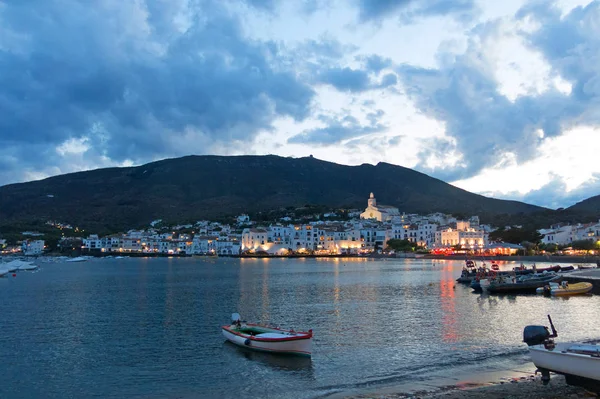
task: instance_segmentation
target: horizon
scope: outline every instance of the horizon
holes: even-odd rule
[[[592,161],[600,150],[600,116],[595,106],[600,99],[600,40],[595,23],[600,17],[600,0],[507,1],[500,4],[478,0],[460,0],[455,2],[369,1],[198,0],[121,2],[106,0],[90,8],[83,0],[70,0],[60,3],[36,0],[25,6],[17,2],[0,4],[0,23],[5,33],[0,41],[0,82],[4,89],[0,101],[0,187],[70,173],[112,167],[138,166],[166,159],[193,156],[273,155],[300,158],[312,155],[319,160],[350,166],[383,162],[412,169],[465,190],[492,198],[519,201],[552,209],[565,208],[600,193],[600,168]]]

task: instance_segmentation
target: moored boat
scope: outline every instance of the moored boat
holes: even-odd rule
[[[81,257],[77,257],[71,258],[66,260],[66,262],[80,262],[87,261],[89,258],[85,256],[79,256]]]
[[[585,294],[591,291],[593,287],[593,284],[587,282],[571,283],[566,282],[568,281],[564,281],[560,284],[556,283],[551,283],[542,287],[537,288],[536,291],[537,294],[542,294],[550,296],[565,296]]]
[[[232,321],[231,325],[222,326],[222,335],[229,341],[239,346],[258,351],[292,355],[311,356],[312,348],[312,340],[313,334],[312,330],[305,332],[297,332],[293,330],[285,330],[278,328],[242,322],[238,313],[232,314]]]
[[[546,326],[528,326],[523,330],[524,342],[528,345],[531,358],[534,364],[542,374],[542,382],[546,385],[550,380],[550,372],[565,375],[567,384],[580,386],[600,394],[600,346],[594,344],[578,343],[555,343],[553,339],[558,335],[549,315],[548,317],[552,330],[552,335]]]
[[[540,269],[534,268],[527,268],[523,265],[519,266],[510,271],[494,271],[500,276],[513,276],[511,275],[521,276],[545,272],[557,272],[563,269],[558,265]],[[455,280],[459,283],[470,284],[474,281],[481,278],[481,274],[489,273],[488,269],[484,267],[478,268],[466,265],[463,269],[460,277]],[[477,292],[478,288],[473,287]]]
[[[497,294],[520,293],[535,293],[537,288],[542,287],[553,282],[559,282],[563,277],[552,272],[546,273],[539,275],[540,274],[508,278],[501,276],[497,279],[491,282],[487,289],[489,293]]]

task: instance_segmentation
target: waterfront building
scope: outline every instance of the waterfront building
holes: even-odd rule
[[[103,240],[99,238],[98,234],[93,234],[88,237],[83,239],[83,249],[94,250],[102,250],[103,248]]]
[[[459,245],[466,249],[482,249],[487,245],[488,237],[487,233],[484,230],[472,228],[469,221],[457,221],[456,228],[447,227],[439,231],[439,234],[436,234],[436,244],[443,247],[447,247]]]
[[[548,229],[543,230],[542,244],[546,244],[567,245],[573,242],[574,232],[573,226],[567,225],[555,225]]]
[[[239,241],[235,240],[216,240],[216,248],[217,254],[222,255],[236,255],[240,254],[241,247]]]
[[[194,254],[212,254],[216,253],[217,249],[217,242],[218,236],[206,236],[196,235],[192,241],[192,247],[191,252]]]
[[[382,205],[378,205],[373,193],[371,191],[368,201],[367,207],[364,212],[360,214],[360,219],[372,219],[376,220],[380,222],[384,222],[391,221],[395,217],[399,217],[401,216],[398,208],[392,206]]]
[[[23,253],[23,254],[28,256],[39,255],[43,253],[45,244],[44,240],[25,240],[22,242],[21,249]]]

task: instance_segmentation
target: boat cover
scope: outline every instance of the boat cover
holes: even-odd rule
[[[256,337],[259,338],[280,338],[278,339],[284,338],[291,335],[295,335],[296,334],[292,334],[283,332],[281,333],[265,333],[257,334]]]
[[[567,350],[569,352],[596,356],[600,356],[600,348],[598,345],[584,344],[578,344],[570,346]]]

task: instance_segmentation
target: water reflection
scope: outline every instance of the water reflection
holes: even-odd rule
[[[253,362],[257,362],[277,370],[292,371],[305,371],[312,374],[313,370],[313,365],[311,357],[282,355],[260,352],[238,346],[226,340],[223,344],[224,351],[227,351],[227,355],[238,359],[236,360],[244,359]]]
[[[262,259],[266,262],[263,262],[262,285],[262,308],[261,321],[266,324],[270,319],[269,314],[269,268],[268,259]]]
[[[522,330],[524,325],[544,323],[549,313],[564,340],[586,340],[598,338],[600,297],[545,298],[540,296],[472,296],[470,288],[455,283],[464,262],[449,261],[341,259],[337,260],[293,259],[167,259],[133,260],[120,262],[101,259],[86,266],[71,264],[47,266],[43,272],[1,281],[0,300],[6,310],[0,317],[5,344],[0,346],[0,373],[6,377],[0,388],[0,397],[184,397],[279,397],[302,399],[318,396],[313,393],[349,389],[356,386],[406,380],[474,365],[482,368],[508,356],[523,356]],[[225,344],[219,329],[236,310],[248,321],[262,321],[297,329],[312,328],[315,334],[313,359],[272,356]],[[27,374],[28,384],[14,383]]]
[[[442,319],[443,331],[443,340],[446,342],[455,342],[458,340],[457,327],[457,316],[455,306],[455,280],[452,266],[449,264],[443,266],[440,284],[440,290],[441,306],[443,313]]]

